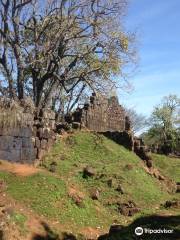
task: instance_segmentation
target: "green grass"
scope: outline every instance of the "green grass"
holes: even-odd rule
[[[11,220],[21,227],[21,228],[24,227],[26,220],[27,222],[27,217],[25,215],[18,213],[13,213],[11,217]]]
[[[66,193],[65,185],[63,181],[50,175],[46,174],[39,173],[31,176],[25,177],[20,177],[4,172],[0,172],[0,178],[5,180],[8,185],[7,192],[15,199],[31,207],[38,213],[48,217],[55,217],[57,216],[57,212],[55,206],[56,202],[60,199],[64,199],[62,198],[65,197]]]
[[[68,137],[65,141],[56,144],[52,152],[45,157],[45,166],[49,169],[49,165],[52,161],[56,161],[58,165],[57,170],[58,175],[62,176],[67,181],[74,181],[84,189],[88,190],[94,187],[99,187],[102,191],[102,204],[109,198],[115,197],[118,195],[116,191],[107,187],[107,179],[113,178],[116,185],[120,184],[124,187],[126,194],[120,196],[122,201],[128,199],[126,198],[132,199],[136,202],[142,205],[151,205],[156,202],[168,197],[166,193],[162,192],[160,188],[159,182],[147,174],[143,169],[139,158],[133,153],[127,150],[123,147],[102,136],[99,137],[91,133],[83,133],[81,132],[73,136]],[[88,180],[84,180],[81,175],[81,171],[85,165],[89,165],[95,168],[98,174],[105,174],[105,177],[100,180],[92,179]],[[132,170],[127,170],[126,167],[127,163],[132,166]],[[64,160],[60,160],[62,156]]]
[[[163,174],[167,176],[177,182],[180,182],[180,159],[178,158],[171,158],[167,156],[164,155],[152,154],[153,160],[154,163],[157,168],[159,168],[162,173]]]
[[[26,225],[27,217],[23,214],[17,212],[13,212],[11,216],[10,214],[10,221],[14,223],[18,228],[21,234],[21,235],[25,236],[27,234],[28,230],[26,227]]]
[[[20,177],[4,172],[0,172],[0,179],[4,179],[8,185],[7,192],[15,199],[21,202],[32,209],[39,214],[51,219],[55,219],[66,226],[71,230],[78,231],[82,227],[93,227],[108,228],[112,223],[115,220],[122,224],[126,224],[142,214],[155,212],[155,207],[159,207],[161,203],[163,203],[171,197],[168,193],[162,190],[159,181],[147,174],[143,169],[141,160],[132,152],[104,137],[92,133],[82,132],[78,132],[75,134],[63,139],[56,143],[50,152],[45,156],[44,161],[43,168],[50,169],[50,164],[55,161],[57,164],[57,169],[55,173],[51,173],[47,171],[26,177]],[[116,211],[117,207],[117,202],[126,202],[130,200],[134,201],[141,210],[136,216],[128,218],[121,215]],[[84,207],[78,207],[69,196],[69,188],[73,186],[84,195]],[[96,177],[92,178],[84,179],[82,175],[83,168],[88,165],[92,167],[96,170]],[[97,187],[100,192],[100,197],[98,201],[90,199],[90,192]],[[115,189],[119,184],[123,187],[125,194],[120,194]],[[113,179],[113,186],[109,187],[107,183],[108,179]],[[128,163],[131,167],[130,171],[127,167]]]
[[[96,211],[95,206],[92,200],[87,196],[84,200],[84,207],[82,208],[78,207],[72,200],[68,195],[66,185],[64,181],[57,177],[53,176],[48,173],[40,173],[27,177],[21,177],[5,172],[0,172],[0,179],[3,179],[8,184],[7,192],[15,199],[29,207],[39,214],[51,219],[57,219],[60,223],[65,224],[79,228],[79,226],[100,226],[104,225],[109,224],[109,220],[103,220],[109,214],[103,209],[101,215]]]

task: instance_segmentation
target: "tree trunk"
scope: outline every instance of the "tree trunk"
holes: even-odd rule
[[[23,99],[24,97],[24,82],[23,84],[24,80],[23,77],[24,77],[22,73],[22,71],[18,71],[19,73],[18,72],[17,86],[18,96],[19,100]]]
[[[42,95],[44,83],[34,75],[33,78],[33,97],[34,103],[37,108],[40,108]]]
[[[22,59],[21,50],[17,44],[17,42],[14,46],[14,52],[16,60],[17,66],[17,89],[18,97],[20,100],[24,98],[24,77],[25,77],[23,73],[23,64]]]
[[[52,81],[51,84],[48,89],[45,95],[43,102],[43,106],[44,108],[48,107],[52,108],[52,101],[53,95],[57,88],[57,84],[56,81]]]

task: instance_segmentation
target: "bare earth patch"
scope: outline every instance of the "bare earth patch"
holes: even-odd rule
[[[40,171],[42,170],[38,169],[31,165],[15,163],[11,163],[7,161],[3,160],[0,160],[0,171],[5,171],[15,174],[19,176],[27,176],[32,175]]]
[[[78,196],[83,199],[85,198],[85,194],[81,192],[78,188],[78,187],[73,184],[70,188],[69,186],[69,191],[68,191],[70,196],[74,196],[74,195]]]
[[[105,232],[100,230],[100,229],[88,227],[85,227],[87,228],[83,228],[81,231],[81,235],[82,233],[83,235],[84,236],[88,239],[92,239],[92,240],[96,239],[101,235],[105,234]]]

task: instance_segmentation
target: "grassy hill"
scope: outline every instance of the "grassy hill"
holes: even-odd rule
[[[155,166],[160,169],[162,173],[172,179],[177,182],[180,181],[180,160],[176,158],[168,157],[164,155],[152,154],[154,163]]]
[[[145,172],[142,161],[133,153],[103,136],[87,132],[79,132],[62,138],[57,142],[53,148],[45,157],[43,163],[42,170],[35,174],[26,177],[20,176],[4,171],[0,171],[0,180],[4,180],[7,185],[7,194],[16,201],[29,209],[32,209],[33,214],[40,216],[52,226],[53,221],[57,223],[53,230],[58,233],[62,231],[72,232],[74,234],[88,234],[89,229],[98,234],[103,233],[108,231],[110,225],[115,222],[123,225],[127,225],[138,218],[150,214],[158,213],[162,211],[166,214],[168,212],[160,205],[166,201],[174,197],[166,192],[160,182]],[[133,216],[124,216],[119,213],[118,209],[119,203],[126,203],[130,201],[134,202],[141,211]],[[83,178],[83,170],[86,166],[90,166],[93,170],[95,175],[93,177]],[[96,191],[97,189],[99,193],[98,200],[92,200],[92,192]],[[161,165],[159,157],[154,155],[156,164],[164,169]],[[50,172],[52,169],[52,163],[56,168],[54,173]],[[117,191],[118,186],[121,186],[123,193]],[[23,220],[23,225],[26,225],[25,221],[25,217],[21,216]],[[172,210],[174,215],[179,213]],[[173,177],[176,170],[174,168]]]

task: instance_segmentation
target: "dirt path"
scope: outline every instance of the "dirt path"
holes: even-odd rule
[[[28,176],[36,173],[40,171],[41,171],[41,170],[34,167],[35,166],[25,164],[11,163],[4,160],[0,160],[0,171],[5,171],[10,172],[17,175],[22,176]]]

